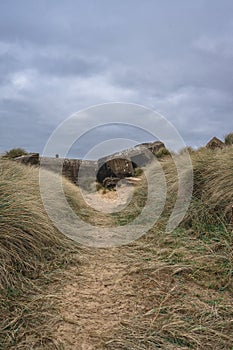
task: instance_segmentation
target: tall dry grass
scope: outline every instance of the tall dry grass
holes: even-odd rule
[[[192,151],[190,155],[192,163],[193,173],[193,191],[190,205],[182,225],[187,228],[198,223],[206,224],[208,223],[225,225],[228,226],[231,215],[231,208],[233,204],[233,145],[222,149],[211,150],[204,148],[196,151]],[[161,164],[166,178],[167,188],[167,199],[163,216],[167,217],[173,207],[177,197],[178,183],[178,179],[177,170],[173,161],[170,157],[161,160]],[[156,178],[155,174],[156,169],[151,168],[150,176]],[[184,168],[182,172],[184,176],[189,170]]]
[[[199,211],[200,217],[202,210],[207,216],[203,219],[208,220],[208,216],[216,219],[215,222],[223,220],[227,224],[229,221],[231,213],[231,207],[233,204],[233,146],[221,150],[219,149],[214,151],[203,149],[193,154],[192,158],[193,162],[195,182],[194,185],[193,202],[190,208],[190,214],[196,213],[195,206],[197,201],[200,207]]]
[[[0,349],[26,349],[46,346],[51,343],[51,348],[54,349],[56,345],[53,340],[49,339],[50,316],[52,305],[50,300],[51,296],[44,295],[43,286],[50,282],[51,272],[56,268],[65,263],[70,247],[68,242],[55,228],[45,212],[40,196],[39,187],[38,169],[18,164],[16,162],[0,159]],[[46,333],[45,320],[47,325]]]
[[[189,208],[185,217],[177,229],[169,233],[165,233],[164,229],[177,197],[178,181],[176,168],[171,158],[163,158],[161,162],[167,181],[167,200],[162,216],[155,226],[143,237],[138,241],[134,243],[134,253],[138,260],[129,272],[135,281],[134,289],[137,294],[137,305],[143,305],[145,311],[136,315],[130,319],[123,321],[121,326],[109,340],[105,349],[113,350],[126,349],[213,349],[233,349],[233,306],[232,302],[233,280],[233,240],[232,229],[229,225],[233,200],[233,147],[228,147],[222,150],[212,150],[202,149],[191,153],[194,175],[194,189]],[[122,212],[114,216],[116,222],[126,224],[132,220],[138,213],[138,208],[131,205]],[[144,181],[142,187],[136,189],[137,200],[145,198],[147,188]],[[150,176],[156,180],[156,169],[151,168]]]
[[[126,272],[131,277],[135,292],[135,305],[143,305],[143,310],[130,319],[122,320],[120,327],[106,339],[104,348],[111,350],[128,349],[231,349],[233,345],[233,309],[232,305],[233,269],[232,231],[228,225],[233,197],[233,146],[220,150],[212,151],[204,149],[191,153],[194,173],[194,190],[189,209],[183,221],[175,231],[165,235],[163,230],[176,200],[178,184],[177,171],[170,157],[162,158],[161,162],[167,181],[167,199],[163,213],[159,221],[147,235],[129,247],[124,247],[134,266]],[[38,183],[38,169],[25,167],[5,160],[0,160],[0,278],[0,349],[61,349],[61,345],[52,335],[49,328],[55,327],[55,322],[52,301],[56,295],[45,295],[43,285],[52,281],[52,270],[65,263],[70,249],[67,241],[55,229],[46,214],[40,199]],[[74,210],[85,220],[96,225],[125,225],[138,215],[146,200],[146,182],[142,175],[141,185],[136,185],[133,200],[127,208],[118,214],[108,215],[98,213],[86,205],[78,189],[65,179],[63,183],[67,199]],[[155,176],[152,169],[151,177]]]

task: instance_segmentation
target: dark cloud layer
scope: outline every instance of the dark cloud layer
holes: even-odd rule
[[[203,145],[213,136],[223,137],[226,133],[232,131],[233,91],[233,4],[231,0],[164,1],[154,0],[143,1],[129,0],[118,2],[104,0],[100,1],[39,1],[23,0],[18,2],[9,0],[0,2],[0,152],[15,146],[25,147],[31,151],[42,150],[52,130],[72,113],[95,104],[117,101],[137,103],[159,111],[176,126],[187,144],[195,146]],[[87,138],[85,149],[90,143]],[[85,153],[83,148],[79,154]]]

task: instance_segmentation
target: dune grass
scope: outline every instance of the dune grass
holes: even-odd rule
[[[233,198],[233,147],[228,147],[222,150],[214,150],[201,149],[191,153],[194,175],[194,189],[189,208],[183,221],[173,232],[165,233],[164,229],[177,197],[178,180],[176,167],[170,157],[161,159],[161,164],[165,174],[167,183],[167,199],[162,216],[152,229],[142,238],[126,247],[119,248],[119,256],[124,255],[124,261],[128,263],[127,274],[133,284],[134,295],[132,302],[140,306],[143,311],[121,319],[120,327],[118,327],[102,341],[102,348],[110,350],[129,349],[151,350],[158,349],[233,349],[233,306],[232,302],[233,292],[233,252],[232,227],[229,225]],[[141,175],[142,181],[134,187],[134,195],[130,204],[123,211],[111,214],[111,220],[105,219],[112,224],[123,226],[135,219],[145,204],[147,196],[147,186],[145,177]],[[82,207],[86,214],[86,221],[94,223],[98,215],[89,207],[85,207],[77,190],[77,198],[71,206],[78,212]],[[150,176],[156,178],[152,167]],[[74,198],[70,187],[70,197],[72,202]],[[119,302],[123,296],[119,291]],[[101,213],[99,217],[101,223]]]
[[[43,294],[43,286],[49,283],[51,279],[51,272],[67,262],[67,253],[71,247],[68,242],[55,228],[44,210],[39,191],[38,169],[18,164],[16,162],[0,159],[0,350],[9,348],[20,349],[34,348],[38,344],[51,344],[52,349],[55,345],[49,336],[50,332],[50,317],[52,306],[52,297]]]
[[[176,199],[178,185],[176,168],[170,157],[160,159],[166,177],[168,190],[166,204],[161,218],[145,236],[128,246],[119,248],[119,254],[123,254],[126,260],[129,255],[129,266],[127,272],[135,291],[135,303],[142,306],[144,311],[126,319],[122,319],[119,327],[113,330],[103,342],[103,349],[113,350],[140,349],[233,349],[233,307],[232,302],[233,278],[233,255],[232,228],[229,224],[233,199],[233,147],[229,146],[222,150],[213,151],[204,149],[191,153],[194,175],[194,189],[190,206],[184,219],[177,229],[165,235],[164,229]],[[24,166],[5,160],[0,160],[0,332],[0,349],[62,349],[61,345],[51,333],[56,324],[54,302],[56,291],[49,295],[44,292],[44,285],[53,283],[53,272],[71,263],[69,252],[76,249],[53,226],[44,210],[40,197],[38,182],[38,169]],[[147,187],[145,178],[141,175],[142,181],[135,186],[133,199],[126,209],[121,212],[107,215],[91,209],[84,201],[78,188],[64,179],[63,184],[68,202],[83,220],[99,226],[125,225],[136,217],[145,204]],[[109,196],[109,192],[102,196]]]
[[[151,229],[149,233],[134,244],[135,253],[138,257],[138,261],[130,272],[135,280],[135,288],[138,294],[138,302],[145,306],[146,312],[124,322],[121,328],[117,330],[115,336],[107,342],[106,349],[158,349],[233,349],[233,306],[232,302],[233,292],[233,241],[232,228],[229,224],[233,199],[233,147],[227,147],[226,149],[212,151],[204,149],[191,153],[194,173],[194,191],[188,212],[179,227],[172,232],[165,234],[164,229],[168,218],[175,201],[178,184],[175,166],[170,158],[163,159],[161,163],[167,180],[168,189],[167,200],[163,214],[155,226]],[[138,209],[131,205],[118,215],[114,214],[116,222],[128,224],[138,213]],[[138,196],[142,201],[145,196],[146,185],[144,182],[143,187],[136,190]],[[150,176],[154,176],[152,168]],[[137,347],[134,345],[137,338]]]

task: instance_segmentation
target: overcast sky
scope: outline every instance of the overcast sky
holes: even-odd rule
[[[204,145],[213,135],[221,138],[233,129],[233,0],[143,0],[88,0],[84,1],[72,0],[19,0],[0,0],[0,152],[15,147],[23,147],[30,151],[42,151],[52,131],[67,117],[81,109],[97,104],[119,101],[139,104],[158,111],[176,127],[187,144],[194,146]]]

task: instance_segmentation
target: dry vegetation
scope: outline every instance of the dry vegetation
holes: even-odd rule
[[[51,306],[51,296],[45,295],[43,287],[51,281],[51,271],[65,264],[67,259],[66,254],[71,248],[68,242],[53,226],[45,212],[40,198],[38,178],[38,169],[24,166],[11,161],[1,159],[0,164],[0,279],[0,349],[26,349],[46,346],[51,343],[51,349],[55,343],[50,338],[52,317],[50,320]]]
[[[6,152],[5,153],[2,157],[5,158],[11,159],[25,155],[27,155],[27,154],[26,150],[25,150],[21,148],[14,148]]]
[[[137,293],[137,303],[141,303],[144,311],[123,320],[119,328],[107,344],[107,349],[212,349],[233,349],[233,305],[232,301],[233,273],[233,260],[232,229],[229,225],[233,195],[233,148],[229,147],[223,150],[209,151],[205,149],[192,153],[192,158],[194,170],[194,192],[188,213],[179,228],[169,234],[164,234],[164,225],[174,203],[176,196],[177,185],[176,170],[170,159],[164,159],[162,164],[167,177],[168,189],[168,200],[162,218],[152,230],[146,236],[132,245],[135,255],[134,267],[129,268],[129,274],[134,275],[134,289]],[[138,207],[132,203],[125,211],[115,216],[115,220],[121,224],[129,222],[138,212]],[[137,200],[141,199],[142,206],[145,199],[145,192],[138,188],[137,193]]]
[[[177,185],[176,170],[170,158],[163,158],[161,163],[167,178],[168,190],[167,202],[162,217],[146,236],[127,246],[111,249],[87,249],[81,253],[85,263],[77,267],[68,256],[72,256],[70,245],[54,228],[44,212],[39,196],[37,169],[27,168],[5,161],[1,162],[0,185],[1,196],[0,203],[0,272],[1,292],[0,349],[33,349],[147,350],[162,349],[233,349],[233,321],[232,286],[233,268],[232,229],[229,225],[231,207],[233,199],[233,148],[229,146],[222,150],[211,151],[204,149],[191,153],[194,170],[194,192],[188,213],[179,228],[168,234],[164,234],[164,228],[176,198]],[[85,220],[98,226],[124,225],[138,215],[146,200],[146,183],[141,174],[142,184],[136,186],[133,200],[124,211],[110,215],[101,214],[87,206],[76,187],[64,180],[64,187],[68,201],[76,212]],[[58,301],[55,306],[51,301],[56,297]],[[104,196],[111,197],[114,193],[107,192]]]

